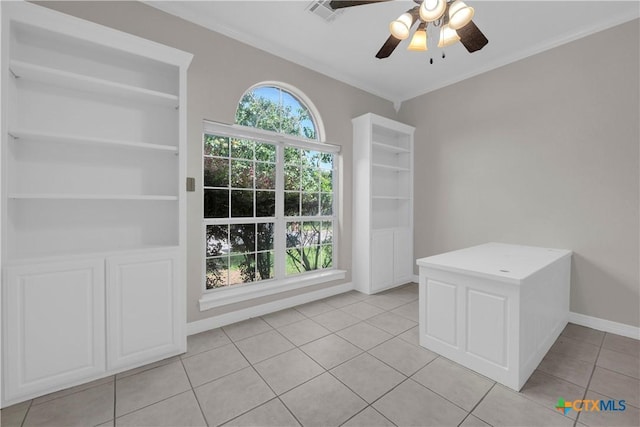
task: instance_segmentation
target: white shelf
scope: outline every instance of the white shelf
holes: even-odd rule
[[[372,146],[376,147],[383,150],[388,151],[395,153],[410,153],[410,150],[408,149],[392,145],[374,141],[373,143],[372,141]]]
[[[178,196],[156,195],[138,195],[116,194],[109,195],[93,194],[70,194],[60,193],[38,194],[12,193],[8,195],[8,199],[28,199],[33,200],[37,199],[48,200],[123,200],[156,201],[174,201],[178,200]]]
[[[22,78],[59,86],[88,91],[103,94],[120,96],[130,99],[136,99],[148,101],[160,105],[178,107],[178,96],[171,94],[147,89],[84,75],[33,64],[16,60],[11,60],[9,66],[11,74],[16,78]]]
[[[175,146],[147,143],[141,142],[109,139],[93,137],[45,132],[26,130],[9,130],[9,135],[15,139],[27,139],[40,142],[67,143],[88,144],[117,146],[147,150],[163,151],[177,153],[179,149]]]
[[[391,170],[401,172],[408,172],[411,170],[408,168],[403,167],[388,165],[384,164],[372,163],[372,167],[382,169]]]

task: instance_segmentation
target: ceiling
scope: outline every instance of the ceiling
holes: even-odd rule
[[[639,17],[640,4],[637,0],[625,1],[496,1],[464,0],[476,10],[474,21],[490,41],[481,51],[469,54],[459,42],[445,49],[446,59],[441,58],[441,50],[432,47],[429,52],[413,52],[405,50],[409,40],[404,40],[390,57],[382,60],[375,58],[375,54],[387,38],[389,22],[414,5],[413,1],[399,0],[347,8],[330,23],[307,10],[313,1],[309,0],[271,1],[267,0],[255,1],[236,0],[232,1],[145,1],[149,5],[364,90],[394,102],[397,109],[403,101],[599,31]],[[428,63],[433,56],[434,64]]]

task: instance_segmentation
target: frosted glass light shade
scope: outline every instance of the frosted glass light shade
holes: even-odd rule
[[[440,48],[446,47],[456,43],[460,40],[460,38],[456,31],[447,24],[441,27],[439,40],[438,45],[439,49]]]
[[[468,24],[472,19],[475,13],[474,8],[468,6],[461,0],[456,0],[449,8],[449,25],[452,29],[456,30],[461,28]]]
[[[404,13],[394,21],[391,22],[389,28],[392,35],[398,39],[403,40],[408,38],[411,26],[413,22],[412,16],[408,13]]]
[[[421,19],[426,22],[431,22],[436,20],[443,16],[446,9],[446,0],[424,0],[420,7],[419,12]]]
[[[428,51],[427,42],[427,34],[425,28],[418,28],[414,34],[408,47],[407,46],[407,50],[414,51]]]

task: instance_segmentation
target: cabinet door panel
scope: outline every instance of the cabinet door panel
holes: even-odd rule
[[[413,237],[410,229],[395,229],[394,234],[394,284],[400,284],[410,282],[413,277],[413,267],[415,263],[413,256]]]
[[[371,287],[373,292],[392,286],[393,282],[393,266],[394,258],[393,254],[394,248],[394,239],[392,230],[386,230],[382,231],[376,231],[372,232],[371,245]]]
[[[6,297],[4,301],[6,336],[4,344],[5,355],[6,401],[39,392],[53,391],[80,379],[105,371],[104,259],[90,259],[65,262],[57,262],[7,267]]]
[[[177,318],[180,299],[177,293],[177,250],[151,254],[107,257],[107,290],[109,368],[113,369],[130,366],[178,353],[181,348],[180,334],[182,330],[180,323],[184,320]]]

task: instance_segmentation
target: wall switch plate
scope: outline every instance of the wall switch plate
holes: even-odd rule
[[[186,191],[190,192],[194,192],[195,190],[195,178],[193,177],[187,177],[186,180]]]

